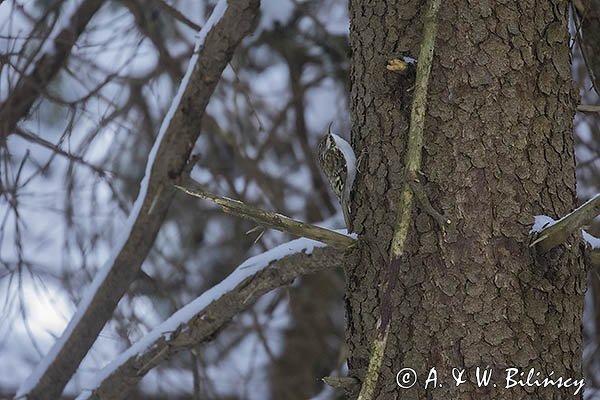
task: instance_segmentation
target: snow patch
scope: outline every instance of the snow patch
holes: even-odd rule
[[[537,233],[541,231],[543,229],[550,226],[555,224],[557,221],[556,222],[553,218],[543,215],[538,215],[534,216],[534,223],[530,231],[530,234]]]
[[[584,230],[582,230],[583,239],[584,239],[586,243],[590,245],[592,249],[600,249],[600,239],[590,234]]]

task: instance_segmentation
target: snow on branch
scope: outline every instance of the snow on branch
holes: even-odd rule
[[[178,311],[122,354],[102,370],[76,400],[92,399],[97,400],[107,399],[116,400],[126,398],[128,392],[134,388],[147,372],[175,353],[191,348],[208,341],[236,315],[270,290],[289,284],[295,277],[342,265],[343,253],[330,248],[320,249],[326,245],[313,240],[302,238],[285,243],[257,256],[248,259],[224,280]]]
[[[534,223],[530,232],[531,242],[529,247],[535,248],[537,253],[543,253],[559,245],[565,241],[574,233],[578,230],[581,230],[583,240],[586,245],[586,263],[592,267],[600,267],[600,239],[595,237],[582,228],[593,220],[596,216],[600,215],[600,193],[575,210],[557,221],[552,218],[544,215],[538,215],[534,217]]]
[[[85,292],[76,312],[62,335],[18,390],[17,397],[26,397],[38,400],[51,400],[59,398],[65,386],[92,345],[105,324],[111,317],[119,301],[137,275],[159,231],[176,191],[174,184],[179,183],[192,149],[198,137],[204,111],[224,69],[231,59],[235,49],[242,39],[254,29],[259,10],[260,0],[220,0],[198,36],[194,53],[189,62],[187,71],[163,121],[148,159],[138,195],[123,231],[107,260]]]
[[[234,200],[211,193],[198,188],[191,189],[180,186],[175,187],[190,195],[210,201],[222,207],[223,211],[251,220],[262,226],[269,227],[295,235],[317,240],[338,249],[346,249],[355,244],[355,239],[349,236],[325,228],[295,220],[280,214],[259,209],[248,205],[238,200]],[[190,180],[186,184],[190,185],[194,183]]]
[[[590,234],[584,230],[582,230],[583,239],[587,245],[586,260],[587,264],[591,267],[600,267],[600,239]]]
[[[585,225],[591,222],[594,218],[600,214],[600,193],[567,215],[556,221],[546,216],[536,216],[535,221],[530,233],[532,238],[529,247],[535,247],[537,254],[542,254],[566,241],[573,233],[581,229]]]

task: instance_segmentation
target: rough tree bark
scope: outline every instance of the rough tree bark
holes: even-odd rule
[[[585,270],[576,237],[535,263],[528,249],[528,235],[534,214],[560,217],[576,206],[575,173],[572,130],[577,94],[570,77],[566,1],[478,2],[451,0],[442,3],[428,101],[423,154],[423,183],[433,205],[453,222],[444,235],[433,219],[416,205],[407,252],[392,299],[394,311],[390,336],[376,392],[378,399],[471,399],[475,398],[518,399],[529,397],[543,399],[575,398],[574,389],[505,387],[506,368],[535,369],[542,379],[549,375],[581,379],[581,322],[585,281]],[[351,0],[352,92],[353,145],[361,159],[353,208],[354,226],[361,240],[349,256],[347,312],[348,316],[349,376],[364,377],[380,308],[380,285],[384,278],[402,181],[404,156],[410,111],[412,78],[385,71],[386,60],[399,53],[416,57],[421,35],[421,13],[425,1]],[[410,389],[400,389],[396,382],[396,373],[404,367],[416,370],[420,381]],[[474,382],[475,367],[493,368],[492,384],[479,389]],[[465,368],[468,382],[456,388],[452,378],[452,368]],[[430,368],[438,370],[438,387],[423,389]]]

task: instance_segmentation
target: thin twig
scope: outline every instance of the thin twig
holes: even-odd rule
[[[63,28],[53,39],[53,45],[50,50],[40,56],[38,60],[29,68],[31,71],[21,76],[14,89],[0,105],[0,138],[12,134],[17,123],[27,115],[40,94],[44,93],[47,87],[60,71],[64,65],[75,44],[92,18],[104,3],[100,0],[84,0],[70,17],[70,21]]]
[[[15,129],[15,134],[31,143],[37,144],[47,149],[72,161],[87,167],[100,176],[105,176],[107,172],[103,169],[86,161],[81,157],[67,151],[63,150],[60,146],[46,140],[23,128],[16,126]]]
[[[429,214],[433,218],[434,218],[442,230],[445,230],[446,227],[451,224],[451,220],[443,215],[432,206],[422,185],[420,181],[416,180],[412,181],[408,181],[408,183],[415,196],[419,202],[423,210]]]
[[[202,27],[189,19],[182,13],[179,10],[162,0],[155,0],[159,7],[160,7],[166,12],[172,16],[173,18],[196,31],[201,31]]]
[[[346,391],[351,391],[354,387],[358,385],[359,381],[354,377],[338,376],[327,376],[320,379],[324,382],[324,383],[336,389],[340,389]]]

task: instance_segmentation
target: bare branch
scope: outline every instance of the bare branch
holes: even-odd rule
[[[193,29],[198,31],[202,29],[200,26],[189,19],[178,10],[174,7],[170,5],[163,0],[154,0],[164,11],[172,16],[176,20],[180,22]]]
[[[355,240],[351,237],[325,228],[295,220],[280,214],[259,209],[248,205],[240,201],[231,199],[198,189],[190,189],[180,186],[175,187],[190,195],[210,201],[222,207],[223,211],[244,218],[249,219],[260,225],[319,241],[341,250],[347,249],[355,244]]]
[[[127,0],[121,0],[121,2],[131,13],[134,17],[138,27],[143,34],[148,37],[157,50],[159,55],[159,62],[168,72],[175,81],[181,77],[181,70],[180,63],[170,55],[166,45],[161,37],[161,32],[156,25],[160,22],[151,18],[152,9],[149,9],[147,1]]]
[[[598,5],[594,2],[588,2],[588,7],[584,6],[581,2],[571,2],[572,16],[572,20],[575,26],[575,39],[578,45],[584,63],[589,75],[590,80],[596,94],[600,94],[597,80],[598,78],[598,51],[596,40],[591,39],[597,35],[599,26],[598,21]]]
[[[101,382],[96,388],[80,395],[77,400],[91,399],[96,400],[116,400],[126,398],[127,394],[143,377],[147,372],[168,358],[179,352],[209,341],[237,314],[251,305],[263,295],[276,288],[287,285],[296,277],[341,265],[343,261],[343,253],[330,248],[315,248],[311,254],[299,253],[290,255],[275,261],[269,262],[265,268],[252,262],[242,264],[232,275],[197,299],[180,310],[169,319],[155,329],[145,338],[121,355],[111,369],[100,373],[98,378]],[[255,268],[250,274],[244,272],[243,268]],[[210,298],[214,293],[222,294],[214,300]],[[288,243],[299,242],[308,242],[304,238]],[[275,248],[270,252],[278,252]],[[264,257],[266,253],[256,257]],[[185,320],[181,321],[183,315]]]
[[[582,112],[600,112],[600,105],[582,104],[581,104],[577,106],[577,111]]]
[[[237,45],[254,27],[259,7],[259,0],[221,0],[209,20],[200,33],[195,54],[191,60],[185,77],[163,123],[147,163],[145,176],[126,228],[112,254],[87,290],[74,317],[61,337],[46,356],[47,361],[42,361],[19,390],[18,395],[42,400],[58,398],[66,384],[106,323],[110,318],[120,299],[136,276],[152,245],[166,215],[175,192],[174,184],[180,179],[192,148],[197,139],[202,115],[225,67],[230,60]]]
[[[73,47],[91,19],[103,4],[103,0],[84,0],[70,18],[69,22],[59,34],[54,39],[52,49],[40,57],[30,74],[21,76],[14,89],[0,106],[0,139],[12,134],[18,121],[26,117],[37,97],[41,94],[64,65]]]
[[[32,143],[35,143],[47,149],[72,161],[80,164],[85,166],[100,176],[104,176],[107,172],[101,168],[90,163],[84,160],[83,157],[73,154],[64,150],[59,146],[52,143],[44,139],[25,129],[19,127],[15,127],[15,134]]]

